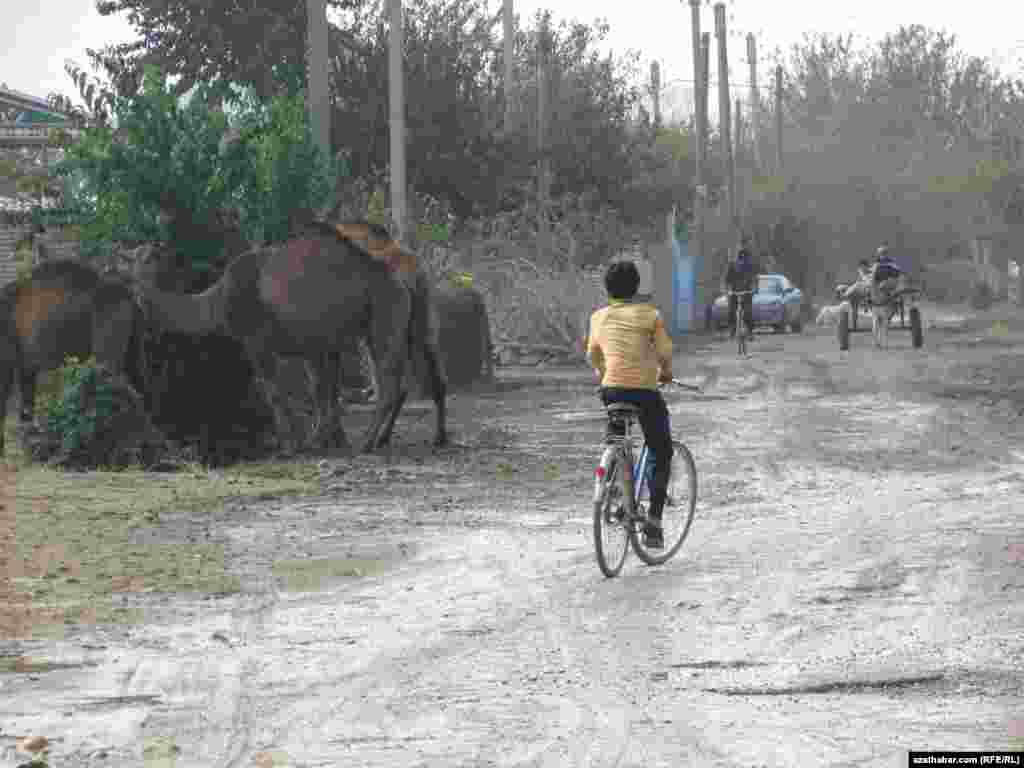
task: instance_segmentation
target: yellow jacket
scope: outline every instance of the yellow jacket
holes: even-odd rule
[[[612,300],[609,305],[592,313],[587,344],[587,358],[601,378],[601,386],[643,389],[656,389],[660,370],[668,379],[672,374],[672,358],[673,346],[657,309],[651,304],[632,304]]]

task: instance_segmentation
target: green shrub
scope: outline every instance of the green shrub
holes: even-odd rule
[[[84,362],[70,356],[65,360],[65,365],[56,372],[55,381],[57,392],[51,390],[40,393],[48,431],[60,436],[63,448],[67,451],[73,451],[82,447],[83,439],[87,441],[95,435],[98,420],[110,415],[113,396],[112,390],[108,384],[97,381],[97,371],[95,358],[91,357]],[[96,387],[95,408],[86,410],[81,396],[83,387],[91,385]]]
[[[124,378],[97,364],[93,358],[83,361],[69,357],[60,369],[53,371],[37,393],[36,407],[43,415],[42,424],[25,430],[22,443],[31,459],[76,469],[117,468],[151,463],[166,453],[167,444],[164,437],[153,425],[138,394]]]

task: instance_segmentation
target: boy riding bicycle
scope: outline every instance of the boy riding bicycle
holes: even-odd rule
[[[641,408],[639,420],[655,468],[650,487],[650,505],[644,531],[644,545],[654,550],[664,546],[661,522],[670,476],[673,449],[668,409],[657,387],[658,383],[672,382],[672,344],[658,311],[652,304],[632,302],[640,282],[639,272],[631,260],[610,264],[604,279],[610,305],[593,313],[586,345],[587,357],[600,379],[602,401],[606,406],[612,403],[629,403]]]

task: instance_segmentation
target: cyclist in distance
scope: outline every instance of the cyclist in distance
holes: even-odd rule
[[[741,246],[735,258],[728,268],[724,280],[725,289],[729,291],[757,291],[757,285],[758,269],[754,263],[750,248],[750,236],[743,235],[741,242]],[[753,338],[753,303],[752,294],[741,297],[744,303],[745,321],[748,337]],[[730,338],[734,337],[736,332],[736,314],[738,297],[734,295],[729,295],[729,316]]]
[[[673,346],[657,308],[650,303],[633,303],[640,281],[639,273],[633,261],[616,261],[608,267],[604,280],[609,299],[608,306],[598,310],[591,316],[586,348],[588,359],[600,380],[602,401],[606,406],[612,403],[629,403],[641,408],[639,421],[654,464],[654,473],[650,485],[650,505],[643,533],[645,546],[655,549],[664,547],[661,523],[670,474],[673,449],[668,409],[657,385],[673,381],[672,360]]]

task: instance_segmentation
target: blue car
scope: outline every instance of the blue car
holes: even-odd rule
[[[804,313],[804,301],[802,291],[793,285],[784,275],[772,273],[759,275],[758,289],[753,298],[753,326],[770,326],[779,332],[784,332],[788,325],[794,332],[801,332]],[[723,294],[707,307],[706,320],[709,327],[721,329],[729,326],[728,311],[728,296]]]

